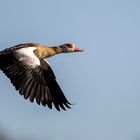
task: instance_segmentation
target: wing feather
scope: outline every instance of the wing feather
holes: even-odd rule
[[[59,112],[61,107],[64,111],[66,106],[69,109],[71,104],[70,104],[64,95],[56,80],[56,78],[49,64],[44,60],[40,60],[40,65],[32,66],[28,65],[22,61],[20,61],[15,57],[13,53],[8,53],[8,54],[1,56],[0,54],[0,68],[5,74],[9,79],[10,77],[11,82],[19,92],[25,99],[29,99],[33,103],[35,98],[38,105],[39,104],[40,106],[40,102],[43,106],[49,105],[48,106],[51,110],[52,106],[52,102],[53,103],[55,107]]]

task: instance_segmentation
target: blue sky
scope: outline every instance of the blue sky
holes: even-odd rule
[[[93,140],[134,140],[140,138],[140,72],[140,43],[139,39],[140,33],[140,20],[139,16],[140,10],[140,2],[137,0],[119,0],[115,1],[111,0],[73,0],[69,1],[63,0],[55,1],[57,0],[23,0],[25,1],[15,0],[10,1],[6,0],[0,0],[0,50],[20,43],[31,42],[37,42],[46,45],[57,45],[69,42],[75,43],[79,47],[84,49],[84,53],[68,54],[64,54],[50,58],[49,61],[57,77],[57,79],[67,98],[73,103],[75,103],[70,110],[58,112],[55,109],[51,110],[35,104],[32,104],[22,98],[10,83],[9,79],[1,72],[0,77],[0,85],[1,89],[0,100],[0,128],[7,133],[11,137],[17,138],[24,137],[32,138],[36,140],[46,139],[53,140],[72,140],[83,140],[88,139]]]

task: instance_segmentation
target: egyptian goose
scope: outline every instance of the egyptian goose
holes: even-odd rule
[[[79,52],[83,51],[84,50],[78,48],[73,44],[65,44],[58,46],[51,47],[40,45],[42,44],[34,43],[27,43],[25,44],[21,44],[11,47],[0,52],[0,68],[11,81],[11,82],[19,92],[25,99],[29,99],[33,103],[35,98],[37,103],[37,104],[45,106],[47,105],[51,110],[52,108],[52,103],[59,112],[61,107],[65,111],[65,107],[70,108],[71,103],[67,100],[58,84],[56,80],[56,78],[49,64],[45,59],[54,55],[62,53]]]

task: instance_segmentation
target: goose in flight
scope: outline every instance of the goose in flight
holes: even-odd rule
[[[80,52],[84,51],[82,49],[78,48],[73,44],[62,44],[64,45],[50,47],[46,46],[36,43],[27,43],[23,44],[20,44],[6,49],[2,51],[0,51],[0,68],[10,80],[13,85],[25,99],[29,99],[33,103],[35,98],[37,104],[45,106],[47,105],[51,110],[52,108],[52,103],[59,112],[61,107],[65,111],[65,107],[70,108],[71,103],[69,102],[63,93],[56,80],[55,74],[54,73],[49,64],[45,59],[54,55],[62,53]]]

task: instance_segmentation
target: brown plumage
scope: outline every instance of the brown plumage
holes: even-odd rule
[[[71,105],[64,95],[56,80],[56,78],[50,66],[46,60],[45,62],[45,58],[50,57],[57,54],[62,53],[74,52],[78,52],[83,51],[75,46],[74,44],[65,44],[58,46],[50,47],[44,46],[40,44],[34,43],[28,43],[24,44],[20,44],[10,48],[4,50],[0,52],[0,68],[11,81],[11,82],[19,92],[25,99],[29,99],[33,103],[35,99],[38,105],[42,104],[44,106],[48,105],[47,106],[51,109],[52,105],[52,103],[59,112],[61,107],[65,111],[65,107],[70,108],[70,104]]]

